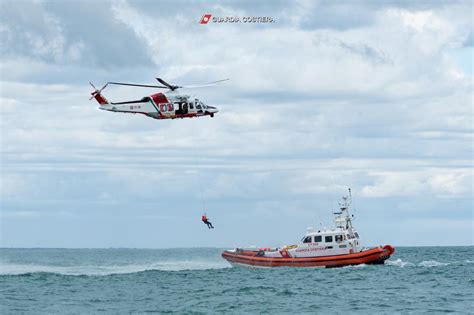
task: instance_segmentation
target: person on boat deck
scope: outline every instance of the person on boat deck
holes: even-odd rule
[[[202,221],[206,224],[209,229],[214,228],[212,224],[208,219],[205,213],[202,216]]]

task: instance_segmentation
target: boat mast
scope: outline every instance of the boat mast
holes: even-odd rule
[[[340,212],[335,212],[334,215],[334,220],[336,227],[338,227],[344,229],[352,229],[352,218],[349,213],[349,209],[352,202],[351,190],[349,187],[348,192],[349,190],[349,195],[347,196],[343,196],[341,201],[339,203],[340,208]]]

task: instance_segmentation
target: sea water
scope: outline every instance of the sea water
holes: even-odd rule
[[[223,249],[211,248],[173,249],[0,249],[0,314],[23,313],[142,313],[146,312],[209,313],[361,313],[395,313],[446,312],[470,313],[474,312],[474,247],[397,247],[394,255],[383,265],[362,265],[330,269],[320,268],[233,268],[219,256]]]

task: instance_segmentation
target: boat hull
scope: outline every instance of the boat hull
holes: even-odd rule
[[[221,256],[233,265],[243,265],[257,267],[324,267],[328,268],[335,267],[341,267],[350,265],[369,264],[383,264],[385,260],[389,258],[394,252],[394,248],[389,245],[385,245],[387,246],[368,249],[357,253],[343,255],[312,257],[292,257],[288,258],[278,257],[267,257],[259,255],[259,253],[255,251],[238,250],[232,251],[224,251]]]

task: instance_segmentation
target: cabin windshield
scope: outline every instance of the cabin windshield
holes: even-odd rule
[[[201,109],[203,108],[202,106],[202,102],[201,102],[197,99],[195,99],[195,104],[197,109]]]

